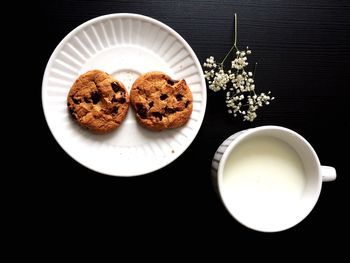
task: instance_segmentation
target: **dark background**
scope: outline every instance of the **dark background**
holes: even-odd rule
[[[150,237],[162,243],[179,238],[182,244],[220,242],[227,240],[226,244],[256,241],[262,245],[275,241],[298,240],[297,246],[317,243],[321,247],[336,244],[349,228],[345,224],[349,198],[346,188],[348,150],[345,146],[349,143],[347,128],[349,124],[347,95],[349,87],[350,1],[321,0],[317,1],[132,1],[64,1],[40,1],[36,9],[40,23],[40,52],[35,61],[38,119],[39,147],[45,161],[38,161],[35,168],[40,177],[40,189],[36,203],[41,213],[39,223],[48,237],[65,237],[64,241],[71,241],[71,235],[88,238],[93,234],[106,234],[116,240],[132,244],[140,243],[146,245]],[[224,94],[217,94],[209,90],[206,113],[201,129],[190,147],[176,160],[162,169],[147,175],[131,178],[122,178],[103,175],[87,169],[69,157],[54,140],[45,122],[40,102],[42,77],[50,55],[61,40],[73,29],[87,20],[106,14],[124,12],[137,13],[152,17],[172,27],[190,44],[201,63],[211,55],[222,59],[233,43],[233,14],[238,13],[238,46],[242,48],[248,45],[254,53],[248,58],[250,63],[259,62],[255,80],[257,90],[261,92],[270,90],[277,99],[258,112],[258,118],[251,124],[226,114]],[[335,166],[338,176],[337,181],[324,184],[320,198],[315,208],[305,220],[291,229],[279,233],[269,234],[252,231],[237,223],[226,211],[214,192],[210,179],[211,160],[217,148],[225,138],[239,130],[268,124],[285,126],[298,132],[312,144],[323,164]],[[43,165],[51,169],[42,169]]]

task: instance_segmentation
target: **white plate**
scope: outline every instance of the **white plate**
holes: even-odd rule
[[[206,88],[204,78],[200,64],[194,52],[185,40],[176,32],[166,25],[154,19],[141,15],[124,13],[101,16],[86,22],[75,29],[66,36],[57,47],[51,56],[44,74],[42,88],[42,100],[44,112],[48,125],[54,137],[61,146],[70,156],[83,165],[95,171],[106,174],[121,176],[131,176],[145,174],[161,168],[172,162],[185,151],[197,135],[204,117],[206,105]],[[185,78],[193,94],[193,112],[189,121],[184,127],[160,132],[149,131],[139,126],[135,118],[133,110],[130,106],[127,117],[118,129],[106,135],[95,135],[79,127],[69,116],[67,108],[67,95],[72,84],[79,75],[91,69],[100,69],[114,76],[125,84],[129,91],[133,81],[141,74],[152,70],[163,71],[175,79]]]

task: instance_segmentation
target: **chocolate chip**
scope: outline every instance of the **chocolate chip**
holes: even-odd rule
[[[88,98],[86,97],[84,97],[84,101],[87,103],[89,103],[90,102]]]
[[[176,97],[177,101],[181,101],[183,97],[183,95],[179,94],[177,94]]]
[[[76,104],[80,104],[80,100],[73,97],[72,98],[73,102]]]
[[[161,100],[165,100],[167,97],[168,99],[168,95],[164,94],[163,93],[160,97]]]
[[[112,109],[112,113],[113,113],[117,114],[118,112],[118,107],[116,106],[115,105]]]
[[[74,109],[69,108],[69,111],[73,119],[77,119],[77,117],[73,110]]]
[[[97,104],[100,100],[100,94],[99,93],[95,91],[96,92],[91,93],[91,98],[93,102],[93,104]]]
[[[112,88],[115,93],[117,93],[121,88],[117,82],[112,82],[114,83],[111,83]]]
[[[168,82],[167,83],[172,86],[173,84],[174,86],[174,83],[180,82],[177,80],[170,79],[166,81]]]
[[[190,101],[186,101],[185,106],[186,109],[190,103]]]
[[[161,113],[159,112],[153,112],[152,115],[153,116],[160,119],[161,121],[163,117]]]
[[[138,103],[136,104],[136,108],[137,114],[141,117],[139,118],[143,119],[147,118],[147,111],[142,104]]]
[[[172,114],[176,112],[176,110],[175,109],[166,107],[165,110],[166,113],[168,114]]]
[[[123,96],[122,98],[117,99],[117,103],[118,102],[122,104],[123,104],[127,101],[126,100]]]
[[[150,108],[153,107],[154,103],[152,100],[151,102],[148,103],[150,104],[148,104]]]
[[[147,118],[147,114],[146,109],[143,108],[138,111],[139,116],[143,119]]]
[[[111,101],[113,102],[117,102],[122,104],[126,102],[126,99],[122,97],[123,98],[117,98],[113,97]]]

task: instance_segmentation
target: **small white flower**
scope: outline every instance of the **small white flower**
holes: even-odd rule
[[[247,64],[248,66],[247,62],[245,62],[244,58],[237,58],[233,60],[232,63],[231,67],[234,68],[238,70],[243,69]]]
[[[230,81],[228,74],[225,73],[222,69],[218,71],[220,72],[216,72],[214,78],[209,86],[210,89],[216,92],[222,89],[225,90],[228,82]]]

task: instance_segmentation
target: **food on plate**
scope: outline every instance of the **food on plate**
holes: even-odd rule
[[[117,128],[126,117],[129,105],[129,96],[126,89],[122,83],[103,71],[97,70],[91,70],[79,76],[70,89],[67,99],[68,108],[71,115],[82,127],[86,128],[95,133],[107,133]]]
[[[137,119],[140,124],[145,127],[152,130],[159,131],[170,128],[177,128],[186,124],[190,118],[192,111],[193,103],[192,94],[185,80],[174,80],[164,73],[157,71],[153,71],[144,74],[137,78],[133,84],[130,93],[130,100],[132,105],[135,110]]]

